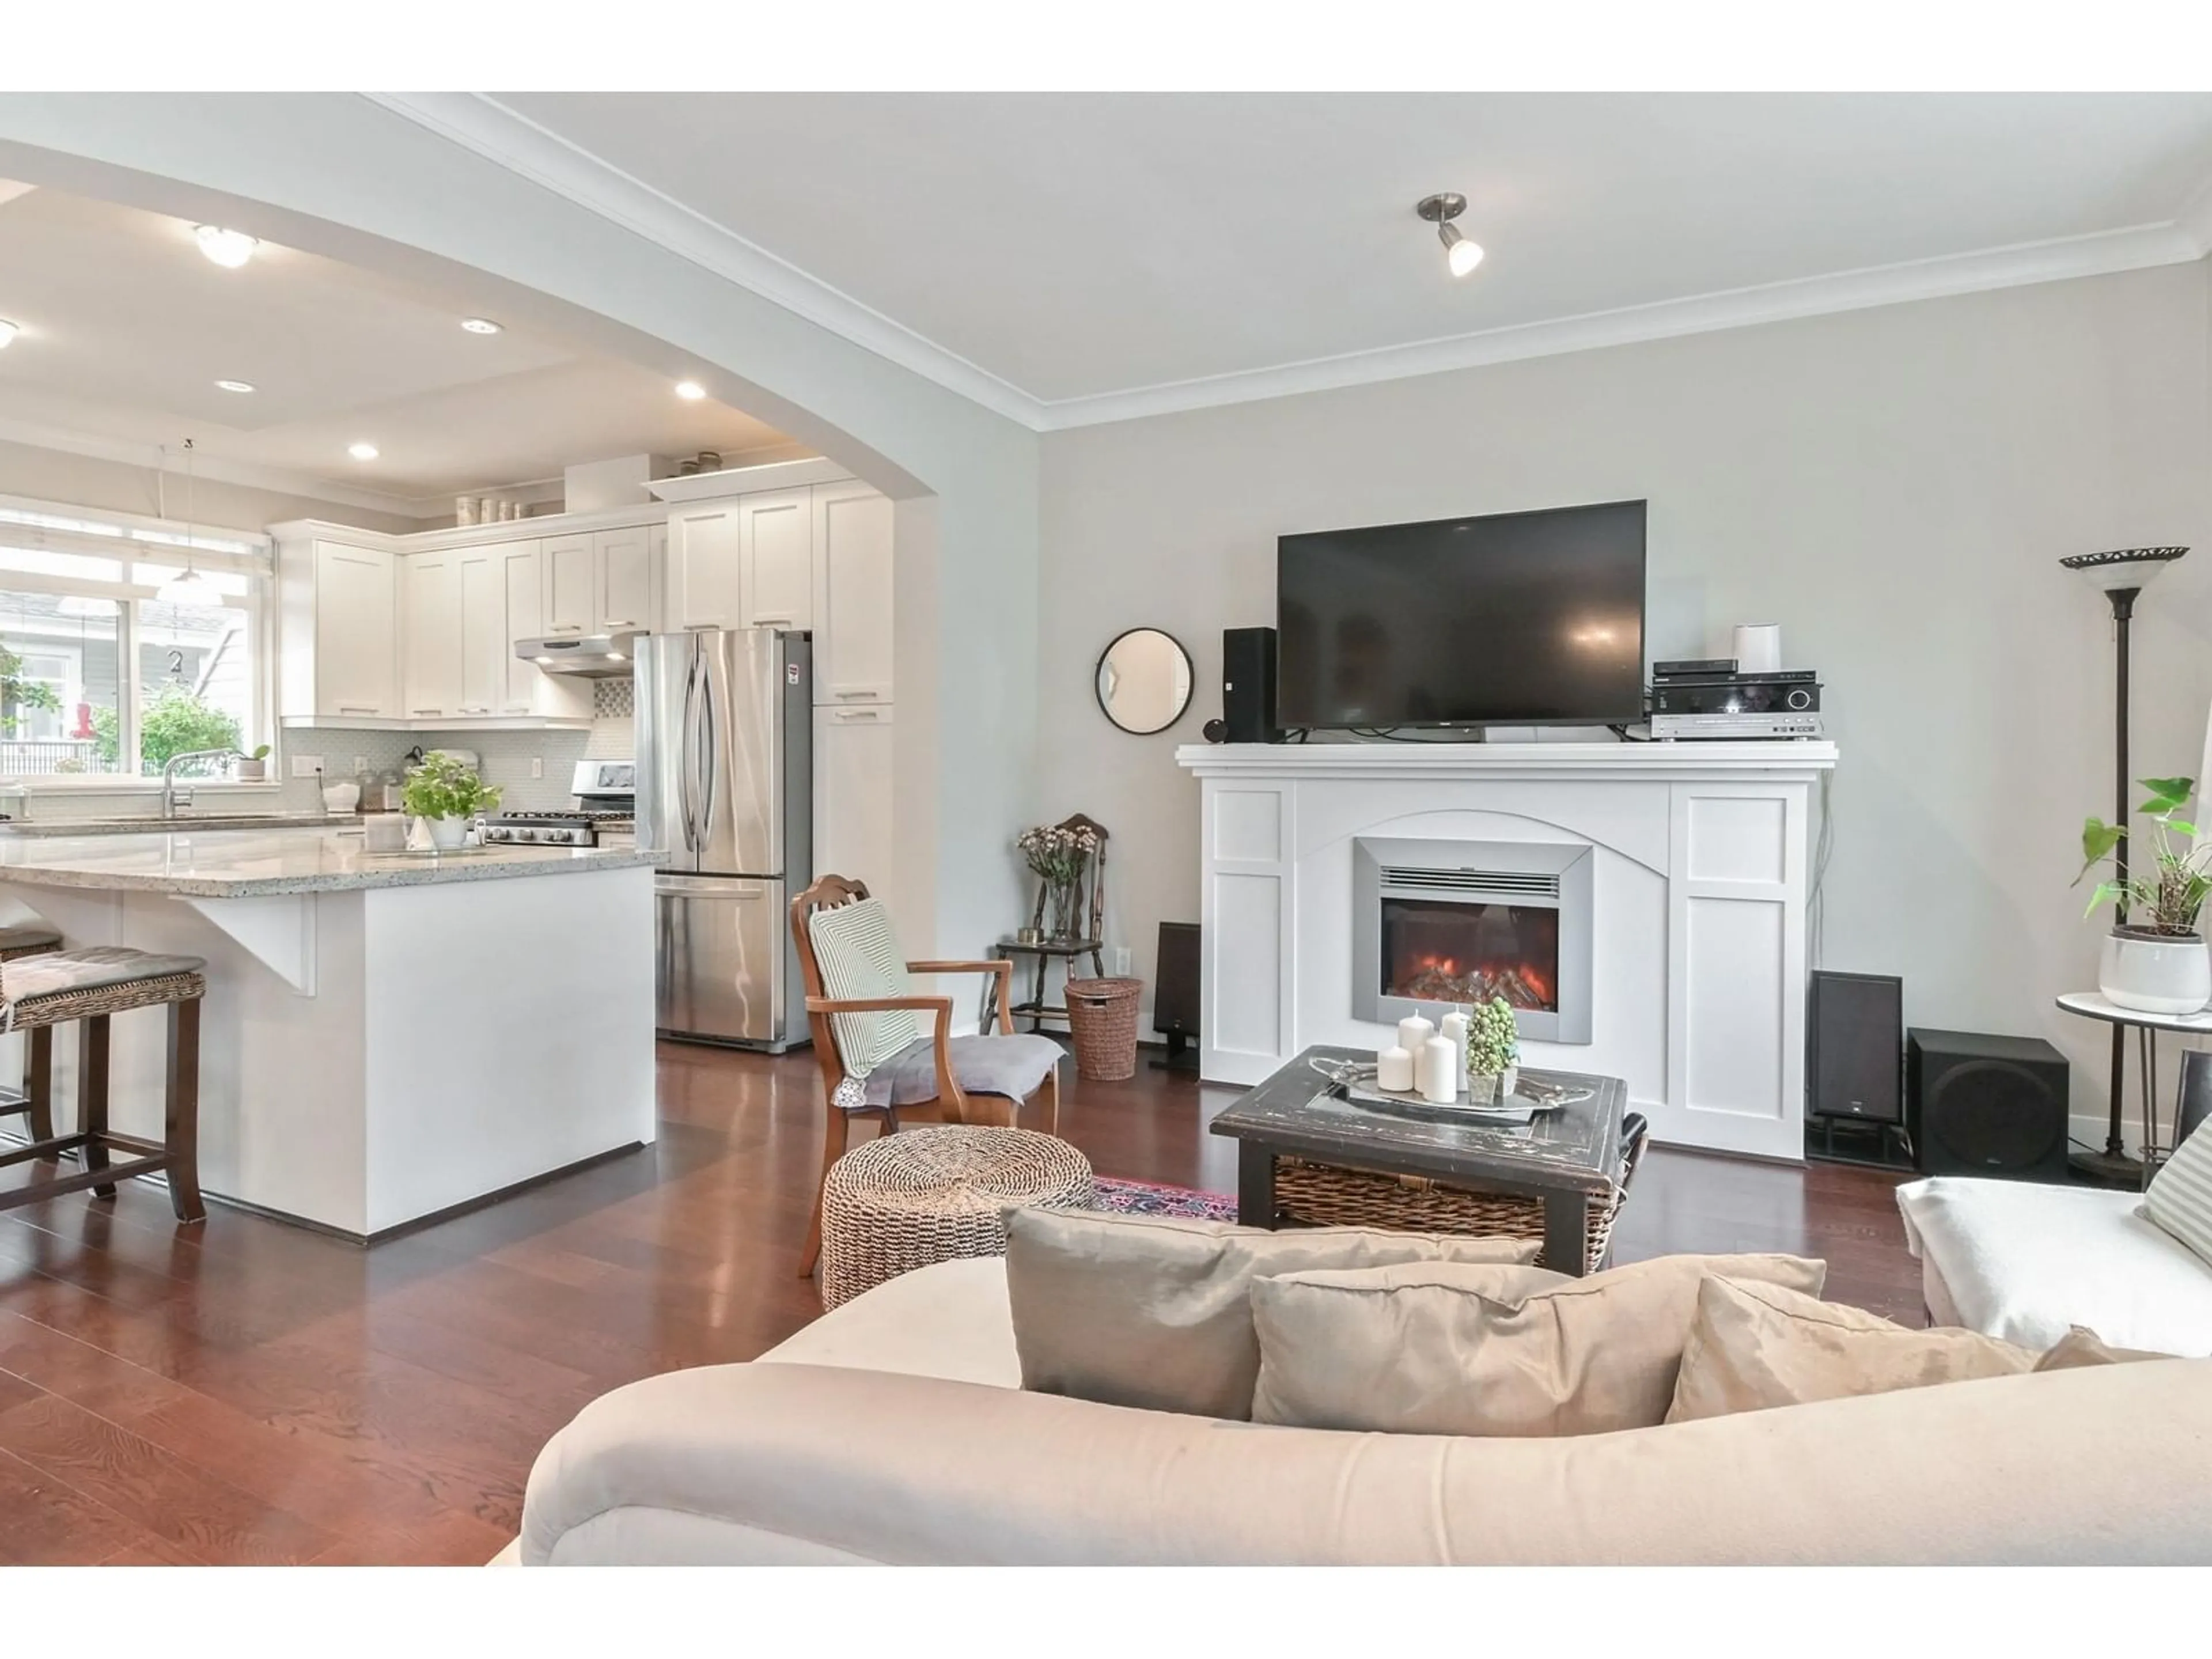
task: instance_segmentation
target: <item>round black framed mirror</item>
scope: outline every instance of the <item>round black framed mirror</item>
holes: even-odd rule
[[[1139,628],[1125,630],[1110,642],[1098,659],[1093,687],[1103,714],[1121,731],[1136,735],[1152,735],[1169,729],[1188,709],[1194,690],[1194,668],[1188,654],[1175,637],[1158,629]]]

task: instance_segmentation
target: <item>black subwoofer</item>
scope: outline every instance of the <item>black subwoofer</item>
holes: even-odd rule
[[[2068,1181],[2069,1066],[2063,1054],[2040,1039],[1914,1028],[1906,1042],[1907,1123],[1921,1170],[1931,1175],[1974,1176],[2058,1182]]]

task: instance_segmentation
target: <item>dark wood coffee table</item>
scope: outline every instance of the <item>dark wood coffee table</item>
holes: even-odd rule
[[[1588,1206],[1607,1198],[1620,1172],[1626,1086],[1620,1079],[1525,1068],[1522,1075],[1565,1086],[1592,1088],[1592,1097],[1536,1116],[1526,1128],[1426,1121],[1352,1103],[1332,1093],[1328,1080],[1308,1063],[1314,1059],[1361,1061],[1372,1055],[1347,1048],[1317,1045],[1304,1051],[1214,1118],[1211,1131],[1239,1141],[1238,1218],[1243,1224],[1274,1229],[1279,1223],[1274,1189],[1275,1162],[1281,1155],[1389,1174],[1426,1176],[1467,1188],[1536,1198],[1545,1206],[1545,1260],[1560,1271],[1582,1272]]]

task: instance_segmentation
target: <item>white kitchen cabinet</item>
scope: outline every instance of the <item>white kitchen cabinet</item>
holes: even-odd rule
[[[670,631],[712,628],[733,628],[741,625],[743,606],[738,502],[732,500],[680,507],[672,512],[667,528],[667,585],[669,598],[665,624]]]
[[[892,505],[889,499],[858,482],[816,485],[810,491],[815,702],[823,705],[890,703],[893,697],[893,626]]]
[[[459,552],[414,555],[401,561],[399,580],[402,607],[403,714],[409,718],[454,718],[461,714],[464,640]]]
[[[738,512],[744,626],[805,629],[812,626],[815,545],[811,490],[802,488],[741,497]]]
[[[587,532],[546,538],[539,544],[542,565],[544,635],[583,635],[592,632],[595,609],[594,538]]]
[[[542,553],[537,542],[501,544],[490,550],[499,558],[501,610],[499,635],[506,641],[497,710],[503,714],[527,714],[544,711],[538,707],[538,689],[545,678],[532,662],[516,654],[515,642],[544,637]]]
[[[329,539],[301,538],[279,543],[279,714],[287,720],[398,718],[400,701],[395,559],[389,551]]]
[[[817,708],[814,713],[814,875],[835,873],[861,880],[896,915],[893,884],[896,845],[893,775],[893,708],[881,704],[864,707]]]
[[[592,537],[593,610],[592,632],[605,634],[653,629],[653,536],[647,526],[595,533]]]
[[[507,607],[501,549],[486,547],[459,550],[457,557],[459,634],[459,700],[454,713],[464,715],[487,715],[502,711],[507,687],[507,664],[514,656],[512,642],[506,632]]]

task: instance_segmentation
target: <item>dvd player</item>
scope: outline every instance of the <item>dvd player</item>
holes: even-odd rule
[[[1825,734],[1819,713],[1709,713],[1652,714],[1648,723],[1653,740],[1699,740],[1818,738]]]

